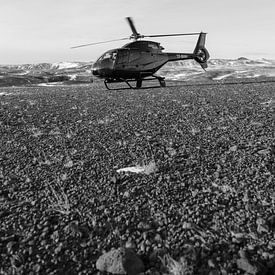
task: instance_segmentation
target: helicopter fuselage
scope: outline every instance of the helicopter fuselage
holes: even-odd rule
[[[163,48],[159,43],[151,41],[146,41],[137,41],[127,44],[121,48],[111,50],[105,53],[94,63],[93,70],[93,75],[101,78],[117,80],[122,79],[139,79],[151,76],[155,73],[164,65],[169,61],[173,61],[189,59],[194,59],[194,53],[168,53],[162,52]]]

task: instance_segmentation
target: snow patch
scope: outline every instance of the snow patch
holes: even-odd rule
[[[156,163],[154,161],[150,161],[147,165],[139,166],[133,166],[129,167],[121,168],[115,171],[118,173],[126,172],[127,173],[131,172],[132,173],[140,173],[148,175],[157,171]]]
[[[226,74],[218,76],[212,79],[215,80],[221,80],[228,77],[232,75],[234,73],[228,73],[230,74]]]
[[[77,76],[77,74],[71,74],[73,75],[69,75],[71,81],[72,80],[76,80]]]
[[[75,68],[79,66],[79,64],[78,63],[68,62],[60,62],[58,63],[54,63],[52,64],[52,68],[57,69],[62,69]]]
[[[41,83],[36,85],[39,86],[46,86],[50,87],[55,86],[61,86],[65,84],[62,82],[52,82],[50,83]]]

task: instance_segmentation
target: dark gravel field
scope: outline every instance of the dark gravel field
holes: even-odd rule
[[[180,86],[163,88],[136,90],[107,91],[99,84],[57,87],[13,87],[0,89],[0,274],[100,274],[96,267],[96,261],[104,253],[119,247],[132,248],[142,260],[146,271],[142,274],[210,274],[275,274],[275,160],[274,126],[275,82],[220,85]],[[116,171],[120,169],[135,166],[139,169],[139,173]]]

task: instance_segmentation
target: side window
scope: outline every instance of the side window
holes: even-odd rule
[[[129,59],[129,63],[134,62],[139,59],[140,59],[141,55],[141,52],[139,51],[130,51]]]
[[[148,46],[153,49],[157,50],[159,48],[157,44],[153,43],[149,43]]]
[[[129,54],[129,50],[119,50],[117,54],[117,64],[124,64],[128,63]]]
[[[112,55],[112,59],[115,60],[116,60],[117,54],[115,51]]]

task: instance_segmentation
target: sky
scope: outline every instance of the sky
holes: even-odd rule
[[[127,43],[127,41],[122,41],[74,49],[69,48],[83,44],[127,37],[131,35],[131,29],[124,18],[129,16],[133,18],[137,31],[142,34],[152,34],[196,32],[202,31],[207,32],[206,46],[212,58],[222,58],[226,59],[244,57],[252,59],[275,59],[275,0],[269,0],[135,0],[4,0],[0,0],[0,64],[20,64],[50,62],[94,61],[103,53],[110,49],[118,48]],[[155,39],[169,52],[193,52],[197,37],[181,37]]]

